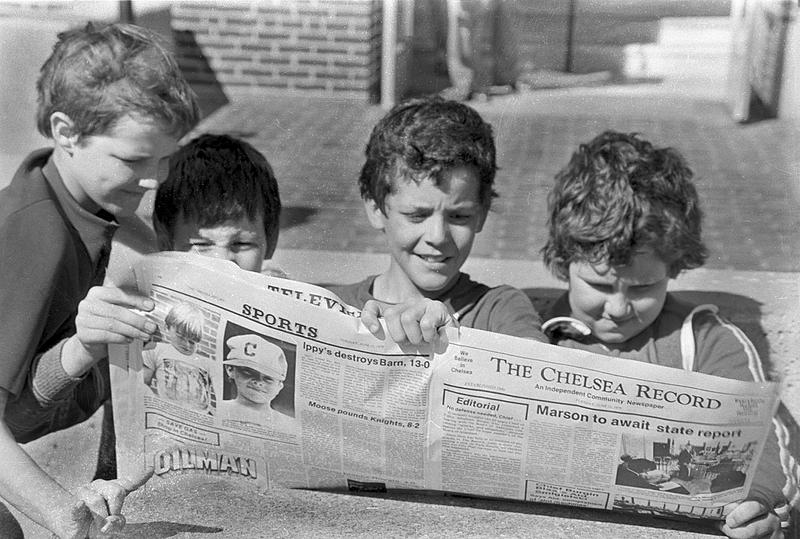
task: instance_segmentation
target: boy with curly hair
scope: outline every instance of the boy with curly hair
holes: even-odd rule
[[[658,148],[636,134],[606,131],[578,148],[567,166],[559,172],[549,198],[549,238],[543,250],[544,261],[557,277],[567,281],[569,289],[553,306],[543,326],[552,343],[602,354],[746,381],[765,381],[762,363],[755,349],[741,330],[717,314],[716,306],[684,304],[666,291],[668,283],[683,271],[701,266],[708,255],[701,238],[702,215],[691,169],[681,155],[673,148]],[[780,467],[779,444],[774,434],[769,439],[747,499],[732,506],[720,529],[730,537],[758,537],[778,531],[791,509],[787,502],[796,496],[796,479]]]

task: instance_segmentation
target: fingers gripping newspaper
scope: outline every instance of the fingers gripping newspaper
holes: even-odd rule
[[[449,328],[438,349],[403,347],[373,337],[358,320],[359,312],[317,286],[238,270],[232,263],[184,254],[166,253],[147,256],[135,269],[137,287],[157,303],[150,315],[160,328],[155,342],[115,347],[110,355],[119,470],[122,475],[152,468],[157,475],[200,473],[272,487],[379,489],[422,489],[598,508],[721,519],[724,504],[745,498],[778,404],[776,384],[742,382],[596,355],[478,330]]]

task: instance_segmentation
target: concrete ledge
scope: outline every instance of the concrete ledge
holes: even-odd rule
[[[277,489],[262,492],[250,486],[192,473],[167,479],[155,478],[127,498],[124,511],[129,522],[120,537],[146,539],[171,537],[229,539],[280,537],[292,538],[339,537],[544,537],[551,538],[608,537],[619,539],[701,538],[720,536],[708,523],[660,519],[646,516],[508,500],[492,500],[419,492],[354,493],[343,490],[324,491]],[[28,444],[24,449],[63,485],[75,486],[89,482],[94,469],[101,417],[99,412],[87,422]],[[15,511],[11,511],[21,523],[26,539],[51,539],[51,534]],[[0,525],[0,536],[9,537],[4,531]]]

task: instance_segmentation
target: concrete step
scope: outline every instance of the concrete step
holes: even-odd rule
[[[706,81],[723,85],[727,74],[731,49],[731,25],[729,17],[692,17],[690,18],[665,18],[660,21],[658,39],[656,43],[629,44],[624,47],[623,75],[632,78],[655,78],[685,80]]]
[[[729,52],[725,50],[685,50],[681,51],[660,49],[657,45],[647,44],[630,44],[625,46],[605,45],[580,45],[574,48],[573,64],[575,73],[583,73],[606,70],[631,78],[671,78],[686,79],[697,78],[704,79],[723,78],[727,72],[729,61]]]
[[[698,78],[717,77],[724,77],[728,69],[730,50],[726,48],[712,49],[693,48],[675,49],[664,48],[650,44],[632,44],[624,47],[624,67],[623,71],[627,76],[640,77]]]
[[[703,46],[714,47],[723,46],[729,44],[731,40],[731,30],[732,26],[730,17],[668,17],[660,19],[657,43],[662,46],[667,47]]]

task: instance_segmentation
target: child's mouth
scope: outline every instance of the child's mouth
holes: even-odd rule
[[[441,264],[445,264],[449,257],[442,255],[417,255],[421,260],[428,264],[436,265]]]
[[[150,190],[156,189],[158,186],[158,181],[155,179],[147,179],[143,178],[138,181],[138,186],[143,189]]]

